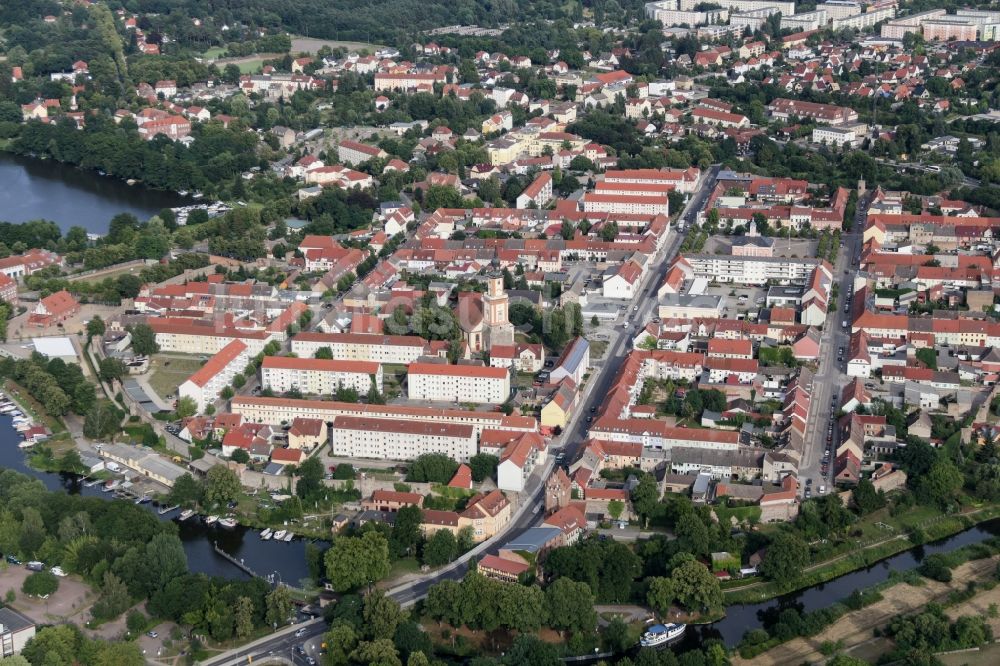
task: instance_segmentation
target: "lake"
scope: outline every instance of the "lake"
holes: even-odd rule
[[[128,212],[144,221],[164,208],[175,207],[191,203],[191,201],[173,192],[153,190],[139,185],[131,186],[116,178],[102,176],[96,172],[79,169],[50,159],[44,160],[0,152],[0,181],[4,184],[0,191],[0,221],[19,223],[37,219],[44,219],[56,222],[64,232],[74,225],[83,226],[89,233],[106,234],[110,219],[119,213]]]
[[[299,538],[287,543],[261,540],[258,530],[238,526],[233,529],[205,525],[198,516],[193,516],[186,521],[177,521],[178,511],[160,517],[151,503],[143,506],[163,520],[175,520],[178,524],[178,533],[187,555],[189,569],[194,572],[229,578],[247,578],[247,574],[215,552],[212,544],[216,544],[223,550],[263,576],[274,574],[283,582],[296,586],[308,573],[305,557],[306,540]],[[40,472],[29,467],[24,452],[16,446],[23,440],[12,425],[12,417],[0,415],[0,469],[8,468],[40,480],[50,490],[111,500],[113,494],[101,492],[100,486],[86,488],[77,475]],[[327,543],[320,543],[321,547],[327,547]]]

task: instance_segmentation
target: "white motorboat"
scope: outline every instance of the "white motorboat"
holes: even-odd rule
[[[191,517],[195,512],[191,509],[185,509],[180,513],[178,517],[180,521],[184,521]]]
[[[205,517],[204,521],[206,525],[211,525],[218,521],[219,520],[218,516],[214,515],[210,515]]]
[[[266,528],[261,532],[260,536],[262,540],[267,540],[271,539],[272,535],[272,531],[270,528]]]
[[[18,448],[25,449],[30,448],[36,444],[36,440],[32,439],[28,440],[24,440],[18,444]]]
[[[283,541],[285,542],[289,542],[293,539],[295,535],[291,532],[289,530],[284,537]]]
[[[234,528],[238,524],[235,518],[229,517],[227,516],[218,520],[218,524],[223,527],[228,528]]]
[[[164,515],[173,511],[180,507],[177,505],[170,506],[161,506],[158,510],[158,515]]]
[[[111,492],[117,489],[121,486],[121,481],[117,479],[111,479],[106,482],[102,489],[103,492]]]
[[[286,530],[279,530],[273,533],[273,538],[277,541],[279,541],[284,539],[286,535]]]
[[[657,647],[665,644],[683,635],[686,630],[686,624],[678,624],[671,623],[667,624],[658,624],[651,627],[640,637],[640,647]]]

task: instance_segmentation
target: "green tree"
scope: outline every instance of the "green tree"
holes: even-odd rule
[[[132,603],[128,588],[124,582],[112,572],[108,571],[104,573],[101,595],[97,602],[92,606],[91,613],[94,618],[101,620],[109,620],[117,617],[127,610]]]
[[[21,588],[23,593],[30,596],[40,597],[49,595],[55,593],[59,586],[59,582],[57,577],[49,571],[42,571],[32,573],[25,578]]]
[[[31,664],[37,665],[42,664],[46,666],[74,666],[77,662],[83,638],[78,628],[68,624],[62,624],[43,628],[30,640],[21,653]]]
[[[421,536],[422,510],[417,505],[411,505],[402,508],[397,511],[389,540],[389,546],[391,557],[398,558],[409,556],[420,540]]]
[[[152,328],[146,324],[138,324],[128,328],[132,341],[132,349],[138,355],[146,356],[151,355],[159,351],[159,346],[156,341],[156,337]]]
[[[117,380],[120,380],[128,374],[127,368],[122,360],[117,358],[105,358],[100,360],[98,373],[101,380],[107,383]]]
[[[314,354],[314,358],[318,359],[331,360],[333,359],[333,355],[331,347],[319,347]]]
[[[323,465],[315,456],[307,459],[299,465],[298,470],[299,479],[296,485],[296,494],[304,501],[311,501],[318,500],[323,493],[324,489],[323,480],[325,475]]]
[[[955,501],[956,494],[962,487],[964,478],[960,470],[949,460],[943,456],[939,456],[930,469],[927,475],[917,481],[918,494],[927,501],[943,506]]]
[[[469,458],[469,466],[471,470],[473,481],[477,483],[481,482],[488,478],[495,478],[496,476],[499,460],[495,455],[480,453]]]
[[[457,470],[459,464],[445,454],[431,453],[418,456],[411,465],[408,471],[406,481],[419,482],[440,483],[445,484],[449,482]]]
[[[86,327],[88,339],[91,339],[98,336],[102,336],[105,332],[106,328],[104,321],[97,315],[94,315],[92,319],[88,321]]]
[[[809,560],[809,549],[805,542],[796,534],[786,531],[779,531],[768,546],[760,567],[762,575],[770,580],[790,581],[797,579]]]
[[[114,404],[107,400],[103,400],[95,403],[86,413],[84,421],[83,434],[91,440],[102,440],[114,436],[120,431],[123,414]]]
[[[359,537],[343,536],[335,538],[331,547],[326,553],[325,560],[327,575],[336,591],[342,592],[371,584],[383,578],[389,572],[389,552],[387,539],[381,533],[370,531]]]
[[[662,615],[666,615],[674,602],[676,597],[672,580],[665,577],[654,577],[648,580],[647,604]]]
[[[356,662],[373,666],[402,666],[402,662],[399,658],[398,652],[391,639],[377,639],[379,640],[361,642],[351,654],[351,660]]]
[[[854,503],[861,515],[866,515],[875,511],[885,506],[885,500],[884,493],[877,491],[870,480],[866,479],[861,479],[853,492],[852,497]]]
[[[376,591],[365,597],[363,608],[363,616],[366,633],[372,640],[385,639],[392,639],[402,619],[402,612],[398,602],[387,596],[381,591]]]
[[[723,599],[719,580],[708,569],[703,563],[693,560],[689,560],[675,567],[671,574],[670,579],[676,599],[681,605],[692,611],[722,607]]]
[[[617,521],[621,516],[626,505],[620,500],[611,500],[608,504],[608,514],[612,519]]]
[[[175,408],[175,413],[178,419],[183,419],[195,415],[197,412],[197,404],[193,397],[187,396],[183,396],[177,400]]]
[[[240,448],[236,448],[233,452],[230,457],[231,460],[237,463],[246,464],[250,462],[250,456],[247,450]]]
[[[242,486],[235,472],[222,465],[216,465],[210,468],[206,475],[204,495],[206,501],[210,503],[225,504],[238,499],[242,490]]]
[[[431,567],[441,566],[450,562],[456,557],[458,549],[457,541],[454,534],[450,530],[442,529],[434,533],[432,537],[425,543],[423,550],[423,563]]]
[[[659,488],[654,478],[648,474],[644,474],[639,479],[638,483],[631,492],[631,499],[633,507],[638,514],[642,517],[645,524],[648,525],[649,519],[653,514],[656,511],[660,496]]]
[[[323,640],[327,647],[323,663],[328,666],[339,666],[349,663],[349,656],[357,645],[358,637],[354,629],[349,624],[336,624],[324,635]]]
[[[549,622],[552,627],[561,631],[569,630],[576,631],[592,631],[596,625],[596,614],[594,610],[594,596],[589,586],[585,583],[573,581],[567,578],[559,578],[549,585],[545,593]]]
[[[285,586],[278,586],[268,594],[265,600],[265,620],[270,626],[283,625],[288,622],[293,610],[293,604],[290,591]]]
[[[194,506],[201,502],[204,490],[202,483],[194,478],[191,474],[186,473],[178,477],[171,489],[168,501],[169,503],[184,506]]]

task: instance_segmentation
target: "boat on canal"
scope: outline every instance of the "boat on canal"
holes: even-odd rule
[[[650,627],[640,638],[640,647],[658,647],[663,646],[676,639],[682,636],[686,630],[686,624],[681,624],[670,623],[666,624],[657,624]]]

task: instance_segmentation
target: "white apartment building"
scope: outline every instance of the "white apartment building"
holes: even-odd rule
[[[935,9],[902,17],[891,21],[882,26],[881,31],[882,38],[901,40],[907,33],[917,33],[921,32],[921,26],[924,21],[942,17],[946,15],[946,9]]]
[[[333,357],[340,360],[362,361],[383,364],[409,364],[425,354],[426,341],[418,336],[399,336],[364,333],[335,333],[301,332],[291,340],[291,351],[301,358],[314,356],[319,349],[326,347],[330,348]]]
[[[751,31],[755,31],[761,28],[769,16],[780,12],[779,8],[771,6],[759,9],[742,12],[735,12],[730,14],[730,26],[741,28],[749,27]]]
[[[183,318],[160,317],[148,318],[148,324],[154,331],[160,351],[204,355],[215,355],[234,340],[239,340],[245,344],[250,355],[254,356],[261,352],[266,344],[273,338],[269,331],[251,331],[214,325],[210,322],[195,323]]]
[[[611,184],[624,184],[647,185],[651,188],[664,185],[671,186],[679,192],[684,193],[692,193],[696,188],[701,174],[698,168],[693,167],[685,170],[632,169],[607,171],[604,176],[596,185],[599,192],[602,187],[610,188]],[[648,193],[663,194],[669,190],[653,189],[647,189]]]
[[[642,444],[646,448],[657,450],[669,450],[675,447],[685,447],[720,450],[737,450],[740,446],[740,433],[732,431],[670,427],[663,421],[639,418],[631,419],[602,419],[594,424],[589,436],[595,439]]]
[[[179,398],[189,397],[196,401],[198,413],[203,413],[209,404],[215,403],[224,388],[230,385],[234,376],[245,369],[251,358],[246,345],[238,340],[233,340],[179,386],[178,393]]]
[[[862,7],[860,3],[852,0],[827,0],[826,2],[818,3],[816,9],[825,11],[827,16],[830,20],[836,20],[858,15],[862,13]]]
[[[383,370],[380,364],[372,362],[335,359],[319,359],[271,356],[264,358],[261,367],[261,384],[282,393],[295,389],[307,394],[320,395],[329,395],[334,393],[340,388],[355,390],[359,395],[365,395],[369,392],[374,380],[376,389],[381,393],[383,389]]]
[[[826,11],[818,9],[814,11],[797,14],[782,16],[780,25],[781,29],[790,29],[796,31],[809,31],[816,30],[826,25],[827,19]]]
[[[443,454],[460,462],[466,462],[477,453],[477,441],[474,428],[470,425],[436,422],[423,422],[395,419],[371,419],[353,416],[339,416],[334,419],[331,429],[332,455],[342,457],[399,460],[412,460],[423,454],[432,453]]]
[[[726,9],[737,12],[747,12],[772,7],[786,16],[795,14],[795,2],[784,0],[716,0],[714,4],[717,4]],[[704,0],[679,0],[677,8],[684,11],[691,11]]]
[[[307,418],[332,421],[339,416],[358,416],[369,420],[388,419],[448,423],[472,426],[477,438],[486,429],[497,429],[521,432],[538,432],[538,421],[532,417],[515,415],[507,416],[499,412],[488,412],[399,405],[370,405],[362,403],[354,403],[256,396],[235,396],[231,402],[231,412],[241,415],[245,421],[254,423],[279,424],[292,421],[297,418]]]
[[[808,258],[758,257],[696,254],[698,255],[683,255],[691,267],[696,277],[704,277],[719,281],[743,284],[765,284],[769,279],[784,284],[807,282],[813,271],[822,261]]]
[[[725,23],[728,18],[729,10],[721,9],[716,9],[697,11],[690,11],[678,10],[676,1],[667,0],[666,2],[649,3],[645,5],[646,16],[653,20],[658,20],[666,27],[685,25],[690,27],[694,26]]]
[[[591,212],[621,214],[659,215],[669,215],[669,198],[665,195],[655,195],[651,196],[604,194],[592,192],[584,195],[583,199],[584,205],[584,212]]]
[[[408,366],[407,385],[408,397],[412,400],[421,400],[462,403],[462,402],[499,404],[504,402],[510,397],[510,373],[507,369],[484,366],[439,364],[414,362]]]
[[[861,143],[854,128],[844,128],[820,126],[813,129],[812,136],[812,142],[818,144],[841,147],[846,146],[851,147],[855,147]]]
[[[340,142],[337,148],[337,153],[340,161],[350,166],[361,164],[375,158],[382,158],[387,157],[387,153],[376,146],[373,146],[353,141],[345,140]]]
[[[832,29],[837,30],[845,28],[850,28],[860,30],[870,28],[883,21],[893,18],[896,14],[896,10],[895,6],[888,6],[877,8],[871,8],[865,13],[834,19],[832,22]]]

